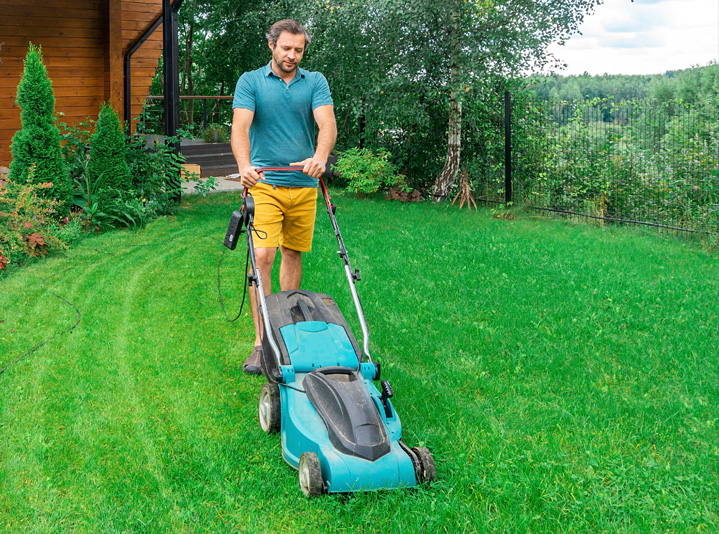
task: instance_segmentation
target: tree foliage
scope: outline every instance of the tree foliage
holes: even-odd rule
[[[103,103],[96,123],[95,132],[91,139],[91,145],[87,170],[89,181],[97,191],[94,199],[100,210],[108,210],[113,202],[121,198],[123,194],[132,191],[132,181],[126,159],[125,137],[120,126],[118,115],[109,103]]]
[[[662,74],[648,75],[591,75],[587,73],[577,76],[563,76],[556,74],[542,76],[536,75],[528,78],[528,84],[540,98],[548,100],[587,100],[611,98],[617,101],[650,98],[662,103],[678,99],[691,103],[695,103],[705,98],[716,98],[719,93],[719,69],[715,62],[702,67],[698,66],[683,70],[668,71]]]
[[[462,129],[461,107],[480,108],[489,86],[493,89],[529,71],[552,63],[545,46],[575,33],[583,16],[602,0],[450,0],[320,0],[291,4],[274,0],[244,2],[187,0],[180,11],[182,84],[185,93],[230,94],[240,73],[264,65],[271,58],[264,35],[273,21],[290,16],[306,24],[314,39],[306,53],[303,67],[324,72],[332,89],[339,129],[338,149],[356,146],[387,150],[412,186],[428,190],[447,161],[449,124],[455,124],[455,138],[467,139]]]
[[[73,192],[71,178],[63,160],[60,133],[55,121],[55,101],[52,85],[43,62],[41,48],[30,44],[26,57],[24,71],[18,87],[16,103],[21,109],[21,128],[13,137],[11,146],[12,160],[9,170],[11,180],[17,184],[23,184],[29,181],[36,184],[52,184],[37,191],[46,199],[57,199],[59,203],[56,210],[59,216],[67,214],[72,203]]]

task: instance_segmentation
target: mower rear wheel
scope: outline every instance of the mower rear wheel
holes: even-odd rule
[[[414,447],[412,450],[416,455],[420,463],[421,470],[418,474],[418,483],[432,483],[436,478],[436,469],[432,454],[426,447]]]
[[[260,426],[265,433],[270,434],[279,432],[281,427],[281,404],[278,384],[266,383],[262,386],[259,397],[258,412]]]
[[[321,495],[325,493],[325,488],[322,476],[320,463],[318,457],[315,453],[308,453],[306,452],[301,455],[299,463],[298,471],[300,487],[303,493],[309,498]]]

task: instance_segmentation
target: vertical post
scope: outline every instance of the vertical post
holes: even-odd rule
[[[171,0],[163,0],[163,48],[164,70],[164,94],[165,136],[172,137],[176,136],[179,123],[179,84],[178,67],[179,63],[178,54],[178,14],[171,4]],[[171,185],[178,191],[180,190],[179,175]],[[173,148],[175,154],[179,154],[180,148],[179,143],[174,143]],[[179,192],[174,197],[175,202],[180,202],[181,196]]]
[[[362,106],[361,104],[361,114],[359,118],[359,147],[360,149],[364,148],[365,142],[365,130],[366,126],[365,105],[365,99],[363,96],[361,99]]]
[[[123,83],[124,87],[123,102],[123,114],[124,120],[128,126],[127,133],[129,135],[132,129],[131,124],[132,119],[131,114],[131,100],[132,102],[131,93],[131,55],[127,54],[123,60]]]
[[[512,202],[512,161],[511,154],[512,150],[511,141],[511,95],[509,91],[505,91],[504,106],[505,110],[505,122],[504,126],[505,130],[505,204],[508,204]]]
[[[207,99],[203,99],[203,121],[202,132],[204,135],[204,132],[207,128],[208,124],[207,119]]]

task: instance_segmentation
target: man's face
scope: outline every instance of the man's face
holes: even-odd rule
[[[287,32],[282,32],[279,36],[275,46],[270,41],[269,46],[272,51],[273,63],[282,73],[289,74],[294,73],[299,63],[303,56],[305,48],[305,38],[303,34],[294,34]]]

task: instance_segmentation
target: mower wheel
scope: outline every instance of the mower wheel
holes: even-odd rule
[[[412,450],[416,455],[420,463],[421,469],[418,475],[418,483],[432,483],[436,478],[436,469],[432,454],[426,447],[414,447]]]
[[[321,495],[325,493],[325,488],[322,476],[320,463],[318,457],[315,453],[308,453],[306,452],[301,455],[299,463],[298,471],[300,487],[303,493],[309,498]]]
[[[265,433],[270,434],[279,432],[281,427],[281,404],[278,384],[266,383],[262,386],[259,397],[258,412],[260,426]]]

